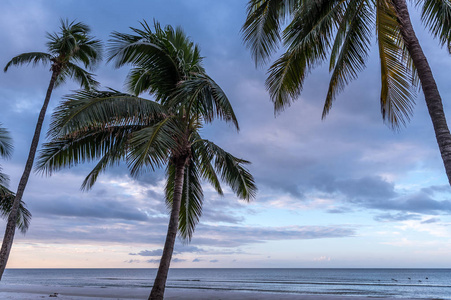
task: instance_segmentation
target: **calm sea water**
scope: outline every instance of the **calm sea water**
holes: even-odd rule
[[[166,288],[229,290],[263,292],[277,292],[316,295],[346,295],[378,297],[382,297],[451,299],[451,269],[171,269]],[[150,289],[157,269],[7,269],[2,280],[2,284],[45,285],[83,287],[133,287]]]

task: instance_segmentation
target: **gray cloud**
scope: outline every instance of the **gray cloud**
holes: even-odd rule
[[[416,220],[421,220],[421,216],[417,214],[401,213],[393,214],[387,213],[385,214],[381,214],[374,217],[374,220],[382,222],[392,222],[397,221]]]
[[[220,247],[236,247],[256,243],[261,243],[272,240],[296,240],[311,239],[334,238],[350,237],[355,235],[355,230],[347,227],[331,226],[301,226],[279,227],[261,227],[217,226],[199,226],[197,233],[193,238],[193,243],[200,245],[204,245]],[[218,238],[213,237],[218,236]]]
[[[161,256],[163,252],[163,249],[157,249],[153,250],[145,250],[141,251],[138,253],[129,253],[129,255],[147,256]]]
[[[451,202],[448,200],[440,200],[434,199],[434,195],[443,194],[451,198],[451,188],[442,186],[433,186],[424,188],[417,192],[402,194],[396,191],[394,184],[379,177],[372,176],[355,179],[335,180],[330,178],[315,186],[317,191],[329,196],[339,198],[344,207],[336,208],[328,210],[328,212],[339,213],[345,212],[353,207],[361,207],[370,209],[389,210],[404,212],[396,215],[383,214],[374,218],[379,220],[386,219],[399,219],[416,217],[405,213],[430,214],[448,213],[451,212]],[[419,219],[418,215],[415,219]]]
[[[424,221],[420,222],[423,224],[427,224],[436,223],[440,221],[440,219],[438,218],[432,218],[428,219]]]
[[[327,208],[326,212],[334,214],[338,214],[347,213],[353,211],[349,208],[343,207],[334,207],[336,208],[328,209]]]
[[[61,217],[52,219],[53,226],[49,226],[47,218],[38,217],[33,219],[32,225],[26,236],[17,236],[17,241],[28,242],[53,243],[78,241],[76,243],[102,243],[107,242],[129,244],[164,244],[167,228],[166,222],[151,219],[145,222],[133,221],[124,221],[120,223],[111,222],[107,223],[102,219],[96,218],[71,218]],[[347,226],[305,226],[271,227],[227,226],[214,226],[206,224],[200,224],[197,229],[190,245],[183,245],[179,239],[175,246],[174,254],[193,253],[201,254],[206,253],[212,253],[228,255],[246,254],[237,247],[268,241],[279,240],[295,240],[351,237],[356,234],[355,229]],[[130,253],[134,256],[142,256],[157,255],[162,252],[160,248]],[[234,248],[232,251],[228,250],[212,249],[205,247],[224,247],[228,249]]]
[[[150,259],[145,261],[148,263],[157,264],[160,262],[160,259]],[[172,260],[173,261],[175,258],[172,259]]]
[[[205,250],[191,245],[177,245],[175,250],[173,252],[174,255],[185,253],[200,253],[205,252]],[[156,249],[154,250],[144,250],[137,253],[129,253],[129,255],[148,256],[161,256],[163,253],[163,249]]]
[[[128,261],[123,261],[130,264],[133,263],[140,263],[140,260],[126,260]]]
[[[43,199],[38,202],[34,202],[30,207],[36,212],[40,213],[43,215],[50,215],[69,216],[74,217],[78,216],[83,217],[93,217],[107,219],[120,219],[129,220],[144,221],[149,219],[148,215],[134,207],[131,207],[117,201],[109,200],[89,200],[72,197],[70,198],[62,199],[58,201]]]
[[[171,261],[171,263],[175,263],[184,262],[186,261],[186,259],[174,258],[172,258]],[[148,263],[157,264],[160,262],[160,259],[150,259],[145,261]]]

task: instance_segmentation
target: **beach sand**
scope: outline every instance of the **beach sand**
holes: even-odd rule
[[[82,300],[90,300],[147,299],[150,289],[136,288],[119,288],[69,287],[36,286],[32,285],[2,285],[0,288],[0,299],[24,300],[47,299]],[[212,290],[203,290],[167,288],[165,295],[165,299],[170,300],[266,300],[299,300],[356,300],[385,299],[410,300],[406,298],[379,298],[355,296],[325,295],[307,295],[276,293],[248,292]],[[57,297],[49,297],[53,295],[58,292]]]

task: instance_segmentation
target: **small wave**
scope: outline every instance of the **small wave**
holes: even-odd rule
[[[127,278],[111,277],[98,277],[97,280],[109,280],[120,281],[118,280],[125,281],[134,281],[147,280],[151,280],[148,278]]]
[[[451,288],[451,285],[445,285],[423,284],[416,284],[382,283],[366,283],[344,282],[322,282],[300,281],[260,281],[238,280],[226,280],[218,281],[212,280],[206,282],[219,283],[236,283],[261,284],[275,284],[298,285],[330,285],[330,286],[334,285],[341,286],[345,285],[352,286],[371,286],[378,287],[376,286],[399,287],[423,287],[446,288]],[[188,280],[179,280],[182,281],[190,281]]]
[[[199,282],[202,280],[198,279],[176,279],[171,281],[186,282]]]
[[[269,293],[281,293],[288,294],[311,295],[359,295],[368,294],[367,290],[364,292],[356,290],[357,291],[326,291],[322,292],[306,291],[292,291],[273,289],[269,290],[265,289],[251,288],[235,288],[213,287],[206,287],[178,286],[167,286],[167,288],[189,289],[196,290],[194,289],[203,290],[209,290],[232,291],[256,292]],[[395,294],[373,291],[375,292],[371,292],[372,296],[391,296]]]

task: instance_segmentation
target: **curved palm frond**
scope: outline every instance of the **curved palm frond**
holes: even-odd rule
[[[340,22],[336,35],[334,44],[332,47],[330,59],[330,69],[332,73],[326,98],[323,110],[322,117],[324,119],[331,109],[333,101],[338,93],[342,91],[349,82],[357,78],[359,72],[365,68],[365,63],[370,48],[371,42],[374,7],[365,0],[352,0],[344,7],[345,12]]]
[[[91,126],[99,126],[116,125],[153,124],[164,118],[166,113],[164,108],[156,102],[113,90],[105,91],[79,91],[73,94],[65,96],[65,101],[55,109],[49,131],[47,136],[54,137],[62,136],[88,128]]]
[[[191,159],[185,168],[182,193],[181,205],[179,217],[179,225],[178,230],[181,237],[186,243],[190,242],[197,224],[202,214],[202,206],[204,197],[197,165],[194,159],[192,157]],[[172,208],[173,195],[174,191],[175,171],[173,164],[168,164],[166,172],[167,180],[165,191],[166,199],[166,204],[169,210]]]
[[[451,2],[448,0],[418,0],[417,5],[423,2],[422,8],[422,12],[421,16],[422,20],[425,24],[430,30],[434,37],[438,38],[442,46],[446,46],[451,54]]]
[[[134,133],[130,140],[130,149],[126,159],[132,176],[136,176],[148,167],[153,171],[156,167],[160,167],[167,162],[171,153],[177,150],[179,145],[178,141],[183,134],[183,131],[179,128],[179,124],[172,118],[166,118],[152,126],[148,126]]]
[[[1,189],[5,189],[9,182],[9,176],[3,173],[2,170],[1,165],[0,168],[0,187]]]
[[[126,79],[125,85],[130,92],[135,95],[139,95],[145,92],[149,92],[151,94],[158,90],[152,88],[152,86],[158,86],[160,87],[167,84],[163,79],[157,76],[153,76],[153,72],[145,68],[140,67],[136,67],[131,69]]]
[[[410,56],[406,50],[399,28],[397,17],[393,9],[387,1],[381,0],[377,0],[376,24],[377,28],[378,38],[379,53],[381,65],[381,112],[384,119],[394,128],[398,128],[401,124],[405,125],[412,115],[415,96],[415,87],[418,85],[416,71],[413,67]]]
[[[125,158],[125,154],[128,144],[128,140],[131,132],[138,130],[143,127],[135,126],[110,126],[108,127],[100,127],[77,131],[63,136],[53,138],[51,142],[43,144],[36,166],[37,171],[50,175],[54,172],[64,168],[68,168],[86,162],[92,161],[106,156],[108,158],[103,158],[108,163],[104,166],[118,162],[111,159],[114,158]],[[84,186],[90,186],[85,184]]]
[[[243,165],[250,164],[250,162],[236,157],[232,155],[213,143],[205,139],[196,141],[196,144],[200,142],[200,147],[203,147],[203,150],[207,151],[208,155],[212,158],[213,165],[216,171],[221,176],[221,180],[228,184],[238,197],[244,200],[249,201],[256,196],[257,188],[255,184],[253,176],[249,172]]]
[[[275,112],[281,111],[292,103],[299,95],[303,87],[303,82],[312,69],[325,59],[331,43],[333,31],[342,13],[342,9],[343,1],[330,1],[322,0],[320,1],[306,1],[302,3],[296,11],[292,21],[284,31],[284,38],[285,43],[288,47],[287,51],[269,68],[266,86],[274,103]]]
[[[94,79],[95,75],[72,63],[68,62],[62,70],[55,83],[55,86],[58,86],[64,83],[69,78],[74,80],[81,85],[80,86],[86,90],[90,90],[94,89],[99,86],[99,82]]]
[[[11,138],[9,132],[6,128],[1,127],[1,122],[0,124],[0,156],[5,157],[10,157],[11,154],[13,149],[12,139]]]
[[[114,136],[114,140],[110,139],[107,149],[104,149],[103,154],[99,161],[93,169],[87,176],[84,180],[81,186],[81,190],[88,190],[92,188],[96,181],[99,175],[103,172],[109,167],[114,165],[118,165],[121,160],[126,159],[126,155],[128,150],[128,141],[132,131],[138,130],[138,126],[134,126],[129,128],[129,130],[117,130],[117,132]],[[122,125],[120,129],[125,129]]]
[[[196,74],[195,76],[179,83],[175,92],[168,103],[168,107],[174,107],[181,104],[187,107],[189,112],[193,112],[197,115],[201,115],[206,122],[212,122],[216,117],[227,122],[232,121],[238,131],[239,129],[239,125],[231,104],[228,99],[225,93],[214,80],[205,74]]]
[[[35,66],[39,63],[43,63],[45,66],[47,63],[51,63],[52,56],[50,54],[39,52],[28,52],[30,53],[25,53],[18,55],[14,57],[8,62],[4,68],[4,73],[5,71],[6,73],[10,66],[18,66],[32,63],[34,67]]]
[[[281,41],[280,30],[281,32],[281,25],[286,17],[294,13],[298,6],[299,1],[287,0],[250,0],[247,5],[247,18],[241,30],[245,44],[251,50],[251,54],[254,60],[256,65],[264,63],[268,61],[270,56],[276,51]]]
[[[146,91],[156,95],[157,99],[164,98],[171,92],[181,77],[178,71],[177,64],[163,49],[156,44],[140,40],[130,44],[124,44],[122,49],[117,49],[123,34],[113,33],[114,39],[112,41],[113,45],[110,50],[110,55],[109,60],[115,60],[115,66],[120,67],[126,64],[133,64],[138,66],[138,68],[144,68],[150,71],[153,76],[149,76],[147,80],[151,83],[146,89],[142,87],[139,90],[132,80],[137,76],[132,73],[127,77],[126,85],[128,90],[136,95]]]
[[[103,56],[102,54],[103,46],[101,41],[90,37],[85,36],[85,38],[78,41],[77,49],[74,53],[72,57],[71,61],[76,62],[80,62],[87,68],[91,70],[102,60]]]
[[[191,148],[192,154],[198,166],[199,173],[203,180],[205,180],[211,184],[218,194],[222,196],[223,192],[220,181],[212,164],[214,157],[214,153],[208,150],[200,135],[196,132],[192,134]]]
[[[13,202],[15,197],[14,193],[5,187],[0,185],[0,215],[3,219],[7,219],[11,211]],[[24,234],[26,233],[29,227],[32,215],[30,211],[26,208],[26,204],[21,200],[19,207],[19,211],[18,218],[16,223],[16,227]]]

